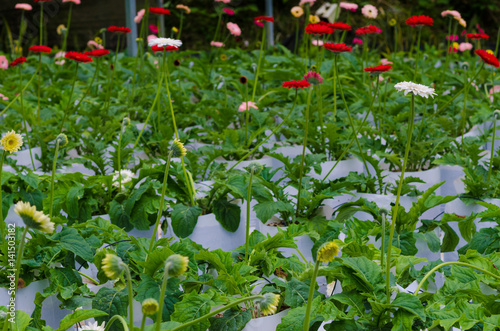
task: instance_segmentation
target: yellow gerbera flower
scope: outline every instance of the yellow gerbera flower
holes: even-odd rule
[[[55,228],[55,223],[51,222],[49,217],[44,214],[40,211],[37,211],[35,206],[31,206],[29,202],[25,202],[19,201],[15,206],[14,210],[21,218],[27,227],[48,233],[52,233]]]
[[[158,312],[159,308],[159,305],[157,300],[153,298],[147,298],[149,299],[145,299],[142,303],[142,311],[144,315],[154,315]]]
[[[0,140],[0,144],[1,144],[3,149],[11,153],[16,152],[19,150],[23,143],[23,139],[21,135],[20,134],[16,134],[14,130],[11,131],[6,133],[4,137]]]
[[[179,139],[175,139],[172,144],[171,146],[172,154],[175,157],[183,157],[186,155],[187,151],[183,144]]]
[[[304,10],[299,6],[294,6],[293,8],[292,6],[291,12],[294,17],[298,18],[300,17],[304,14]]]
[[[327,242],[320,247],[317,254],[317,259],[318,261],[327,263],[332,261],[337,254],[338,256],[339,250],[339,249],[338,245],[334,242]]]
[[[277,308],[280,298],[281,297],[277,294],[271,293],[267,293],[263,295],[266,298],[256,300],[256,301],[259,305],[261,311],[264,316],[275,314],[277,312]]]
[[[315,24],[320,22],[320,18],[316,15],[310,15],[309,18],[310,23],[311,23]]]
[[[121,258],[116,255],[108,253],[102,261],[102,263],[101,267],[105,274],[109,279],[114,279],[119,278],[122,273],[124,270],[124,264]]]
[[[187,271],[188,263],[189,263],[189,259],[188,257],[177,254],[173,254],[168,257],[165,263],[165,267],[167,270],[169,276],[172,277],[176,277],[181,275]]]

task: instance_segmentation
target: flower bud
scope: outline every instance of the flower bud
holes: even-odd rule
[[[172,142],[171,149],[173,157],[183,157],[186,155],[187,151],[183,144],[180,140],[176,139]]]
[[[382,216],[386,216],[390,213],[389,212],[386,208],[380,208],[379,210],[379,214]]]
[[[66,135],[62,133],[56,137],[56,142],[58,142],[60,147],[63,147],[67,145],[68,141],[68,139]]]
[[[318,250],[317,255],[317,259],[318,261],[327,263],[333,261],[334,257],[338,255],[339,251],[339,247],[338,246],[335,242],[331,241],[322,245]]]
[[[168,257],[165,263],[165,271],[169,273],[167,274],[171,277],[176,277],[181,275],[187,271],[187,268],[189,260],[188,257],[183,256],[178,254],[173,254]]]
[[[110,279],[115,279],[120,277],[125,268],[124,269],[124,264],[121,258],[114,254],[112,254],[108,253],[102,261],[102,266],[101,264],[102,269],[107,277]]]
[[[255,300],[255,303],[259,305],[261,311],[264,316],[275,314],[277,312],[277,308],[280,298],[281,297],[277,294],[271,293],[265,293],[267,294],[263,294],[264,298],[260,298]]]
[[[493,114],[496,120],[497,118],[497,121],[500,117],[500,110],[498,109],[496,109],[493,113]]]
[[[247,171],[248,171],[256,175],[259,175],[263,168],[262,164],[261,164],[257,161],[253,161],[246,167]]]
[[[126,127],[130,125],[130,118],[128,117],[124,117],[122,121],[122,127]]]
[[[158,312],[159,308],[159,305],[157,300],[153,298],[147,298],[149,299],[145,299],[142,303],[142,311],[144,315],[154,315]]]

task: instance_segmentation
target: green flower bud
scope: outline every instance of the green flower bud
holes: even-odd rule
[[[120,277],[125,268],[123,267],[125,266],[121,258],[116,255],[108,253],[102,261],[102,269],[107,277],[110,279],[115,279]]]
[[[386,216],[390,213],[389,212],[386,208],[380,208],[379,210],[379,214],[382,216]]]
[[[262,164],[261,164],[257,161],[252,161],[246,168],[248,172],[253,172],[253,174],[258,175],[259,175],[263,168]]]
[[[495,118],[495,119],[499,119],[500,117],[500,110],[498,109],[496,109],[493,113],[493,114]]]
[[[61,133],[62,134],[59,134],[56,138],[56,142],[59,142],[59,146],[62,147],[63,147],[68,144],[68,139],[66,135]]]
[[[180,140],[176,139],[172,142],[171,149],[173,157],[183,157],[186,155],[187,151],[183,144]]]
[[[128,117],[124,117],[122,121],[122,127],[126,127],[130,125],[130,118]]]
[[[173,254],[175,255],[170,255],[167,259],[165,263],[165,271],[169,273],[167,274],[172,277],[176,277],[181,275],[187,271],[188,264],[189,260],[188,257],[183,256],[178,254]]]
[[[333,261],[334,257],[338,255],[339,251],[339,247],[338,246],[335,242],[331,241],[322,245],[318,250],[317,255],[317,259],[318,261],[327,263]]]
[[[159,306],[158,302],[156,299],[152,298],[147,298],[149,299],[145,299],[142,303],[142,311],[144,315],[154,315],[158,312]]]

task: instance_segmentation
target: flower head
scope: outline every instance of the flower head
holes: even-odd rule
[[[413,16],[409,18],[406,20],[406,24],[413,27],[417,26],[428,25],[432,26],[433,24],[433,20],[431,17],[424,15],[420,15],[418,16]]]
[[[223,42],[211,41],[210,45],[214,47],[223,47],[226,45]]]
[[[34,45],[29,48],[29,50],[35,53],[51,53],[52,49],[50,47],[42,45]]]
[[[0,99],[5,100],[3,101],[8,101],[9,99],[9,98],[1,93],[0,94]]]
[[[352,47],[348,46],[343,43],[340,43],[336,44],[332,42],[328,42],[323,45],[323,48],[327,49],[334,52],[350,52],[352,51]]]
[[[81,4],[81,0],[62,0],[63,3],[71,2],[77,5],[80,5]]]
[[[457,18],[461,18],[461,14],[458,11],[454,10],[446,10],[442,12],[441,13],[442,17],[448,16],[449,15],[457,19]]]
[[[150,7],[149,9],[150,13],[156,14],[159,15],[170,15],[170,11],[167,9],[160,7]]]
[[[397,23],[396,19],[393,18],[389,20],[389,25],[391,26],[395,26]]]
[[[16,134],[14,130],[11,131],[6,133],[2,139],[0,141],[0,145],[1,143],[3,149],[11,153],[16,152],[19,150],[23,143],[23,139],[21,135],[20,134]]]
[[[320,35],[329,34],[333,33],[335,31],[329,26],[324,24],[316,23],[310,23],[305,27],[305,32],[308,33],[316,35]]]
[[[254,21],[264,22],[265,21],[270,22],[274,22],[274,18],[270,16],[256,16],[258,17],[254,17]]]
[[[122,189],[124,188],[123,185],[124,184],[130,182],[134,177],[134,173],[131,171],[127,169],[122,169],[124,170],[116,171],[113,174],[112,180],[113,182],[113,186],[118,187],[119,185],[119,177],[121,176]]]
[[[58,35],[61,35],[67,31],[67,30],[64,24],[60,24],[57,28],[56,31]]]
[[[473,47],[474,46],[470,43],[466,42],[463,42],[459,44],[458,50],[461,52],[468,51],[466,50],[471,50]]]
[[[142,303],[142,311],[144,315],[154,315],[158,312],[159,308],[159,305],[157,300],[153,298],[147,298],[149,299],[145,299]]]
[[[240,76],[239,80],[241,84],[245,85],[248,81],[248,80],[246,76]]]
[[[357,44],[362,45],[363,43],[362,39],[357,38],[353,38],[353,39],[352,43],[355,44]]]
[[[449,53],[454,52],[458,52],[459,44],[457,42],[453,42],[451,46],[449,47],[448,51]]]
[[[175,8],[179,9],[184,10],[186,14],[190,14],[191,13],[191,9],[187,6],[185,5],[179,4],[175,6],[177,7]]]
[[[22,56],[17,58],[12,62],[10,64],[11,67],[14,67],[27,61],[26,57]]]
[[[182,41],[174,39],[168,38],[156,38],[154,39],[148,40],[148,45],[151,47],[156,46],[160,47],[173,46],[178,48],[178,47],[182,46]]]
[[[52,233],[55,228],[55,223],[51,222],[49,217],[42,212],[36,210],[36,206],[31,206],[29,202],[25,202],[19,201],[14,208],[15,213],[20,216],[24,223],[27,227],[47,233]]]
[[[353,12],[355,12],[357,10],[358,6],[357,4],[345,2],[340,2],[339,7],[345,9],[345,10],[349,10]]]
[[[323,46],[324,42],[322,40],[318,40],[314,39],[311,41],[312,45],[317,46]]]
[[[137,14],[134,19],[134,22],[138,24],[139,23],[141,22],[145,14],[145,9],[142,9],[138,11]]]
[[[338,255],[339,251],[339,247],[338,246],[335,242],[331,241],[326,243],[325,243],[318,249],[317,256],[317,260],[321,262],[327,263],[333,261],[334,257]]]
[[[173,142],[171,146],[172,156],[175,157],[184,157],[187,153],[187,151],[183,144],[180,140],[176,138]]]
[[[466,34],[466,38],[471,39],[489,39],[489,36],[486,34],[478,33],[480,34],[468,34],[470,33]]]
[[[320,22],[320,18],[316,15],[312,15],[312,13],[309,17],[309,22],[313,24],[316,24]]]
[[[0,68],[4,70],[8,69],[9,65],[9,62],[5,56],[1,55],[0,56]]]
[[[226,3],[224,4],[230,3],[231,0],[215,0],[215,2],[221,2]]]
[[[446,36],[446,40],[454,41],[458,41],[459,38],[458,35],[448,35],[450,36]]]
[[[277,308],[280,298],[279,294],[269,293],[271,292],[263,294],[264,298],[260,298],[255,300],[255,301],[259,306],[261,311],[264,316],[275,314],[277,312]]]
[[[100,324],[99,326],[97,321],[96,323],[94,320],[94,322],[88,325],[85,325],[80,328],[80,330],[87,330],[100,331],[104,331],[105,329],[105,322],[102,322],[101,326]]]
[[[318,85],[322,83],[323,79],[320,74],[314,71],[309,71],[308,73],[304,75],[304,80],[305,80],[311,84],[314,85]]]
[[[384,65],[391,65],[394,63],[385,58],[383,58],[382,60],[381,58],[381,63]]]
[[[188,264],[189,262],[189,258],[178,254],[174,254],[169,256],[166,260],[165,265],[165,271],[168,272],[169,277],[177,277],[181,275],[187,271]]]
[[[101,267],[105,274],[109,279],[115,279],[120,277],[122,273],[125,269],[125,265],[122,260],[121,258],[114,254],[107,253],[103,260],[102,261]]]
[[[156,32],[157,34],[159,30],[157,26],[153,24],[150,24],[148,27],[151,32],[156,34]],[[149,41],[149,38],[148,39]]]
[[[315,2],[317,0],[302,0],[299,2],[299,6],[303,6],[305,4],[309,4],[311,7]]]
[[[24,3],[19,3],[15,5],[15,9],[20,9],[28,11],[31,11],[32,10],[32,6],[30,4]]]
[[[258,109],[258,108],[255,102],[249,101],[248,102],[244,102],[239,106],[238,111],[242,112],[247,110],[251,108]]]
[[[356,35],[362,35],[374,33],[380,33],[382,30],[379,28],[375,26],[371,25],[368,26],[359,28],[355,32]]]
[[[102,49],[104,48],[101,44],[94,40],[90,40],[87,42],[87,46],[91,49]]]
[[[241,34],[241,30],[237,24],[236,23],[228,22],[226,25],[227,28],[232,35],[236,36],[240,36]]]
[[[298,6],[294,6],[293,8],[292,6],[291,12],[293,16],[297,18],[301,17],[304,13],[304,9],[303,11],[302,7]]]
[[[151,48],[154,53],[161,52],[166,51],[164,52],[177,51],[179,48],[175,46],[168,46],[162,47],[154,45],[153,44],[152,48]]]
[[[328,24],[329,26],[335,30],[344,31],[351,31],[351,26],[345,23],[341,22],[335,22],[337,23]]]
[[[246,168],[247,171],[250,172],[251,172],[256,175],[259,175],[263,168],[263,166],[260,162],[256,161],[252,161]]]
[[[301,88],[301,89],[305,88],[310,87],[311,84],[305,80],[301,80],[297,81],[298,80],[294,80],[290,81],[286,81],[282,83],[282,87],[291,89],[292,88],[298,89]]]
[[[367,18],[375,19],[378,15],[378,11],[376,7],[368,4],[364,6],[363,7],[361,10],[362,14]]]
[[[110,51],[105,49],[96,49],[94,50],[85,52],[84,54],[89,56],[92,57],[101,57],[106,55],[110,53]]]
[[[93,62],[92,58],[89,56],[83,53],[73,52],[75,51],[70,51],[65,54],[65,58],[70,59],[75,61],[84,63]]]
[[[107,30],[110,32],[123,33],[130,33],[131,31],[131,29],[127,27],[110,26]]]
[[[485,50],[479,49],[480,50],[475,50],[474,53],[481,57],[481,58],[485,63],[493,66],[497,68],[500,67],[500,64],[498,59],[492,54]]]
[[[379,73],[386,72],[392,70],[392,69],[391,65],[385,64],[380,65],[371,67],[364,68],[365,73],[366,72],[375,73]]]
[[[397,91],[403,91],[405,96],[409,93],[413,93],[414,95],[418,95],[427,98],[430,96],[432,97],[436,94],[434,89],[426,86],[424,85],[418,84],[411,82],[399,82],[401,83],[397,83],[394,87],[395,87]]]
[[[465,28],[467,25],[466,21],[463,18],[459,17],[454,17],[459,23],[461,26]]]
[[[60,133],[56,138],[56,143],[59,143],[59,146],[62,147],[66,146],[68,143],[68,139],[66,135],[62,133]]]
[[[231,16],[235,14],[234,10],[233,10],[229,8],[224,8],[222,9],[225,14],[226,12],[226,14]]]

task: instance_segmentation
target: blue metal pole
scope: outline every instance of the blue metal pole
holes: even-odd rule
[[[126,18],[126,26],[131,29],[131,33],[127,34],[127,52],[128,56],[136,56],[138,49],[137,42],[136,40],[138,36],[137,25],[134,21],[134,18],[136,14],[136,0],[125,0]]]
[[[267,26],[267,32],[266,30],[267,35],[266,37],[267,41],[267,44],[268,48],[273,47],[274,45],[274,24],[270,22],[266,22]],[[273,1],[271,0],[266,0],[266,16],[273,16]]]

